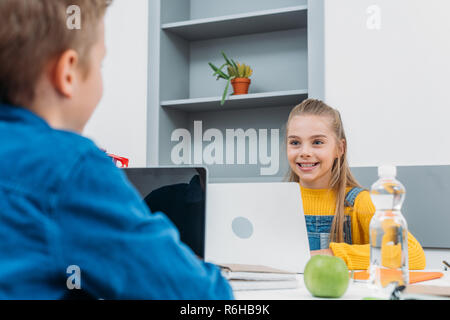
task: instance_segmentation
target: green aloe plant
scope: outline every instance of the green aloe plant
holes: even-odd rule
[[[227,81],[222,97],[221,104],[222,105],[224,104],[226,99],[230,83],[232,79],[239,78],[248,78],[252,75],[253,71],[248,65],[236,63],[233,59],[229,59],[223,51],[221,52],[226,62],[218,68],[210,62],[208,64],[214,70],[213,76],[217,76],[216,80],[223,79]],[[225,67],[227,67],[227,73],[221,70]]]

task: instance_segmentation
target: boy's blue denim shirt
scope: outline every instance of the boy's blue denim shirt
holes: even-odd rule
[[[178,231],[162,212],[151,213],[123,172],[114,165],[111,159],[90,140],[76,133],[52,129],[44,120],[25,108],[0,104],[0,299],[61,299],[75,297],[85,297],[103,299],[233,299],[233,294],[229,284],[222,276],[218,267],[202,261],[184,244],[180,242]]]

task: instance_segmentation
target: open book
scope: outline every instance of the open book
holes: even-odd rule
[[[298,281],[295,273],[263,266],[234,264],[222,264],[218,266],[221,267],[222,273],[225,278],[228,279],[233,290],[251,290],[274,289],[278,289],[297,288],[298,284]]]

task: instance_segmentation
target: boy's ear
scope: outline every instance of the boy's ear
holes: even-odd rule
[[[67,98],[72,98],[75,90],[77,77],[77,70],[79,61],[78,54],[75,50],[69,49],[62,53],[57,60],[54,71],[52,81],[55,88],[60,94]]]

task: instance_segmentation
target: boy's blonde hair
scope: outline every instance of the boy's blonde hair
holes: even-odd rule
[[[85,77],[89,70],[89,53],[91,48],[97,40],[97,29],[99,24],[112,0],[0,0],[0,7],[0,102],[26,106],[34,101],[35,93],[35,86],[45,67],[50,61],[69,49],[73,49],[79,53],[80,66]],[[66,24],[69,16],[66,11],[71,4],[80,7],[81,29],[69,29]]]
[[[320,100],[312,99],[307,99],[293,108],[289,115],[286,127],[288,130],[291,119],[296,116],[311,115],[326,117],[330,120],[330,126],[335,135],[337,147],[341,141],[344,140],[344,148],[342,156],[334,161],[332,168],[332,175],[330,183],[330,188],[334,190],[336,194],[336,204],[335,215],[332,224],[330,234],[330,241],[335,242],[344,242],[343,226],[345,221],[344,208],[344,204],[346,193],[346,187],[361,187],[350,171],[347,159],[347,142],[340,114],[336,109],[332,108]],[[299,178],[291,168],[288,174],[288,181],[293,182],[299,182]],[[286,131],[286,141],[287,139],[287,129]]]

